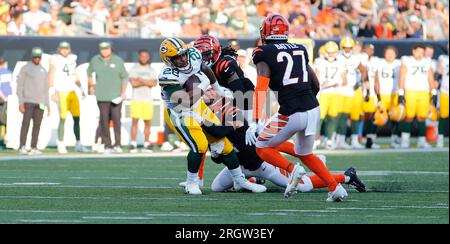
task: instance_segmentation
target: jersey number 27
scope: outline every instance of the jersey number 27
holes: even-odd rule
[[[290,53],[286,52],[282,52],[278,53],[277,58],[277,62],[280,63],[287,62],[286,69],[283,78],[283,85],[285,86],[298,83],[299,81],[299,77],[297,77],[291,78],[292,72],[292,71],[294,64],[293,56],[301,56],[302,64],[302,72],[303,76],[302,78],[303,82],[308,82],[308,77],[306,65],[306,61],[304,51],[300,50],[296,50],[292,52],[292,56]]]

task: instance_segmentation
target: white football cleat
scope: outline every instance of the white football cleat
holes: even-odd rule
[[[348,194],[345,189],[341,184],[338,184],[336,188],[333,192],[329,192],[328,195],[328,197],[326,201],[331,202],[338,202],[343,201],[347,196],[348,198]]]
[[[179,185],[181,187],[185,188],[187,184],[187,181],[182,181],[184,182],[180,182]],[[200,188],[202,188],[204,185],[204,181],[202,180],[200,180],[199,183],[198,182]]]
[[[165,151],[166,152],[174,150],[174,147],[169,143],[171,142],[164,142],[161,147],[161,151]]]
[[[75,152],[78,152],[87,153],[91,152],[88,148],[83,146],[80,142],[77,142],[75,148]]]
[[[294,168],[291,174],[290,174],[288,183],[284,194],[285,198],[289,198],[298,192],[297,191],[298,185],[300,180],[306,173],[305,169],[298,163],[297,163]]]
[[[18,151],[20,155],[28,155],[29,152],[28,151],[25,147],[24,145],[23,147],[21,147]]]
[[[425,149],[432,148],[432,146],[426,141],[425,137],[419,137],[418,141],[417,148],[421,148]]]
[[[265,186],[249,182],[244,176],[240,177],[237,177],[233,179],[234,181],[234,188],[237,192],[238,191],[243,189],[248,190],[254,193],[262,193],[267,191],[267,189]]]
[[[188,182],[190,183],[186,183],[185,192],[186,194],[195,195],[201,195],[202,193],[200,189],[199,184],[195,182]]]
[[[64,143],[60,141],[58,141],[57,144],[57,150],[59,154],[67,154],[68,152]]]
[[[444,135],[438,135],[438,138],[436,146],[438,148],[443,148],[444,146]]]

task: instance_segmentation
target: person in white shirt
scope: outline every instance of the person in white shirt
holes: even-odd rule
[[[50,22],[51,20],[51,15],[40,10],[40,5],[41,7],[42,0],[30,0],[29,3],[29,11],[25,13],[24,13],[23,17],[24,19],[24,23],[29,30],[34,34],[38,34],[40,25],[46,22]]]
[[[242,49],[239,49],[237,52],[238,57],[237,58],[238,63],[240,67],[243,71],[245,76],[246,77],[255,85],[256,85],[257,73],[256,68],[250,65],[250,60],[248,56],[246,51]]]
[[[449,58],[448,54],[446,55],[441,55],[438,60],[439,60],[438,66],[437,68],[437,72],[440,77],[440,96],[439,107],[440,115],[438,131],[438,135],[437,148],[444,148],[444,135],[447,130],[448,133],[449,121]],[[448,51],[448,43],[447,45],[447,53]]]
[[[69,43],[63,40],[58,47],[58,53],[52,56],[50,63],[49,75],[50,83],[50,92],[53,101],[57,102],[59,106],[60,116],[60,120],[58,130],[58,140],[57,144],[58,152],[65,155],[67,151],[64,141],[64,131],[67,114],[69,111],[71,114],[74,122],[74,126],[73,128],[76,139],[75,152],[89,152],[89,150],[82,145],[80,141],[80,108],[79,97],[80,95],[84,96],[84,92],[82,91],[80,82],[76,73],[77,60],[77,56],[71,52],[71,47]]]
[[[150,65],[151,61],[151,57],[148,50],[143,49],[139,51],[139,63],[135,64],[129,72],[129,81],[133,88],[133,93],[131,101],[130,110],[132,120],[131,133],[131,142],[130,153],[137,153],[137,142],[136,140],[139,120],[142,119],[144,122],[144,131],[145,139],[142,152],[151,152],[150,131],[151,121],[153,117],[153,112],[152,87],[157,86],[157,73]]]
[[[26,35],[26,27],[24,23],[24,20],[23,15],[21,12],[17,11],[12,16],[12,21],[9,22],[7,28],[7,30],[8,34],[12,35],[21,36]]]
[[[412,52],[413,56],[404,56],[402,59],[402,63],[400,71],[400,75],[398,95],[399,95],[398,102],[405,105],[406,113],[406,118],[401,124],[401,148],[410,148],[410,136],[413,119],[417,118],[419,133],[418,148],[428,148],[432,146],[426,142],[425,135],[425,121],[430,112],[431,100],[435,106],[437,102],[437,90],[435,89],[434,76],[432,66],[431,59],[425,57],[425,47],[419,43],[413,48]]]

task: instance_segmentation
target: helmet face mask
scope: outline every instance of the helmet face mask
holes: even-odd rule
[[[181,40],[177,38],[167,38],[161,43],[160,48],[160,54],[161,58],[166,65],[172,68],[177,68],[180,72],[189,73],[192,69],[192,65],[189,58],[189,54],[187,45]]]
[[[202,55],[202,63],[208,66],[212,66],[219,58],[221,54],[221,46],[219,42],[215,37],[208,35],[203,35],[203,36],[196,40],[194,44],[194,47],[201,51]]]

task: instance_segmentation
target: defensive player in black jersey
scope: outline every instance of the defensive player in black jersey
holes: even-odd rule
[[[288,185],[289,173],[266,162],[257,155],[255,145],[247,145],[245,142],[246,132],[249,127],[247,122],[242,113],[237,107],[228,106],[222,102],[225,101],[217,95],[212,89],[209,89],[204,96],[205,103],[208,104],[211,109],[221,120],[220,126],[210,126],[202,128],[210,135],[217,138],[227,137],[232,142],[235,149],[241,165],[242,171],[247,178],[254,177],[270,181],[276,185],[284,188]],[[365,192],[365,184],[358,178],[355,168],[351,167],[342,174],[333,174],[334,179],[338,182],[348,184],[360,192]],[[211,187],[212,191],[220,192],[230,190],[233,186],[233,180],[226,167],[215,177]],[[302,192],[308,192],[314,189],[322,188],[328,185],[316,175],[303,175],[296,190]],[[288,142],[284,142],[276,149],[294,152],[294,144]],[[222,163],[221,155],[215,152],[215,148],[211,148],[212,160],[217,163]],[[320,160],[327,160],[323,155]]]
[[[204,64],[211,67],[220,85],[232,91],[234,96],[233,106],[235,106],[244,112],[245,118],[249,121],[253,121],[252,117],[252,105],[251,107],[253,93],[255,88],[252,82],[244,76],[244,73],[236,61],[237,53],[232,47],[222,47],[219,42],[215,37],[208,35],[204,35],[195,41],[194,46],[196,48],[202,52],[202,58]],[[245,144],[250,145],[254,145],[256,142],[256,131],[257,127],[256,123],[250,123],[246,132]]]
[[[345,199],[348,195],[344,187],[337,182],[321,160],[312,153],[315,138],[316,128],[320,120],[320,108],[316,96],[320,88],[318,80],[313,70],[309,65],[308,52],[304,46],[288,42],[289,25],[286,19],[278,14],[272,14],[265,18],[260,30],[262,46],[255,48],[253,55],[253,62],[257,67],[258,75],[253,104],[254,108],[254,119],[259,120],[265,103],[266,93],[269,87],[276,93],[280,107],[278,112],[271,118],[259,135],[256,145],[259,157],[265,161],[284,169],[291,169],[289,183],[285,192],[285,197],[290,197],[296,192],[299,181],[306,172],[300,164],[294,165],[275,148],[295,135],[295,155],[327,184],[329,191],[327,201],[340,201]]]

